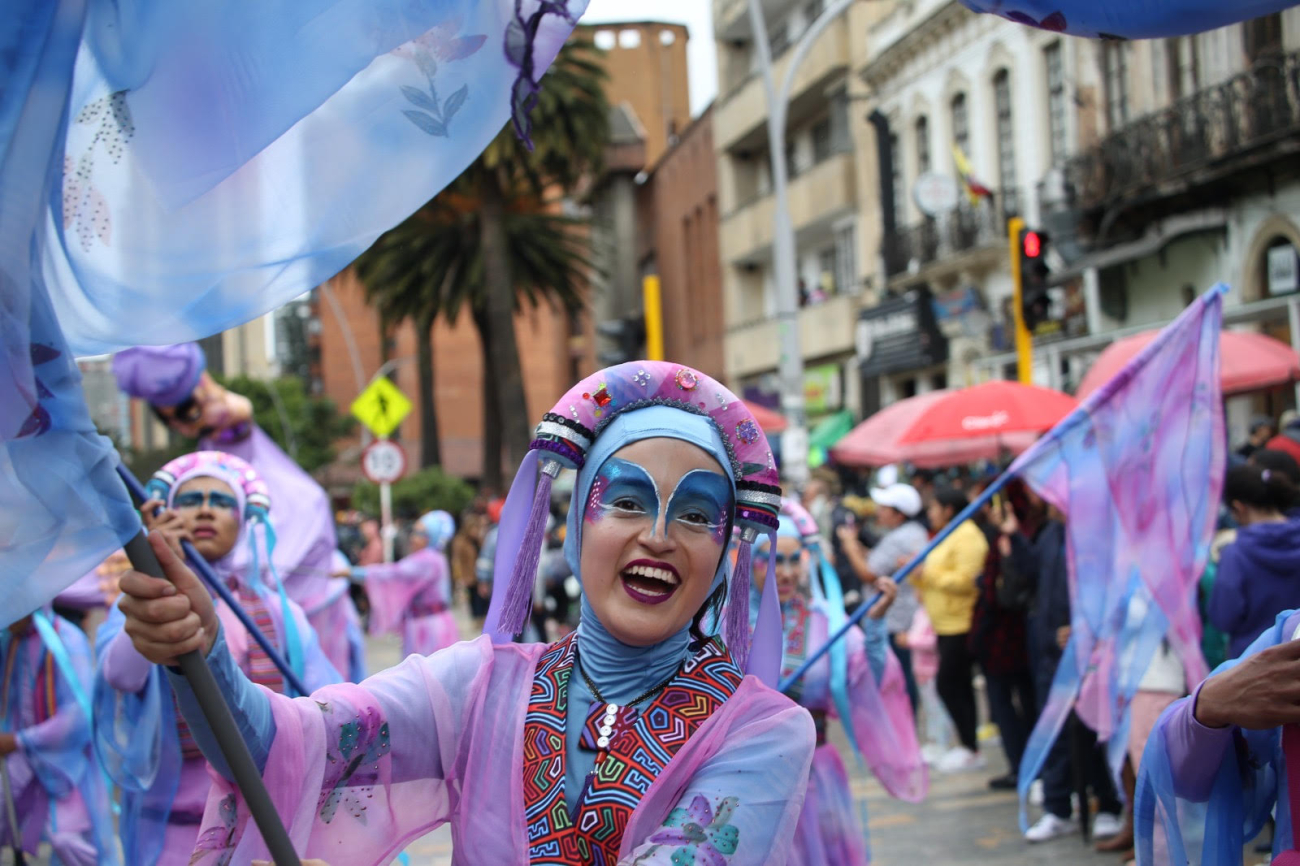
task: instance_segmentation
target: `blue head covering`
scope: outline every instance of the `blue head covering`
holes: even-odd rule
[[[436,510],[424,514],[417,522],[417,530],[424,535],[428,540],[429,547],[440,552],[445,551],[447,545],[455,533],[455,520],[447,511]]]
[[[649,438],[671,438],[695,445],[715,458],[734,486],[735,482],[725,448],[715,426],[706,417],[691,415],[670,407],[652,406],[623,414],[616,418],[595,442],[584,466],[578,473],[569,509],[564,554],[574,576],[581,580],[581,540],[586,506],[597,474],[611,457],[627,445]],[[582,599],[579,637],[584,668],[605,689],[607,684],[658,682],[668,676],[686,654],[689,641],[689,625],[659,644],[648,647],[631,647],[621,643],[607,632],[584,595]],[[715,590],[727,574],[726,556],[721,558],[710,588]]]
[[[112,360],[112,368],[120,389],[129,395],[158,406],[170,407],[178,405],[191,395],[206,368],[206,359],[202,349],[197,343],[192,342],[169,346],[147,346],[128,349],[117,353]]]

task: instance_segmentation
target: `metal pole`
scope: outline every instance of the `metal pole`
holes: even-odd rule
[[[392,498],[391,483],[384,482],[379,485],[381,502],[381,536],[383,543],[384,562],[389,563],[393,562],[395,529],[392,525]]]
[[[768,37],[760,0],[749,0],[749,12],[768,109],[767,125],[774,187],[774,217],[773,260],[780,352],[780,375],[782,391],[782,407],[788,426],[782,437],[782,465],[787,480],[797,488],[808,479],[808,436],[803,377],[804,373],[798,314],[795,231],[789,211],[788,176],[785,160],[785,133],[788,105],[797,69],[817,38],[855,0],[837,0],[824,10],[796,42],[779,91],[776,86]]]
[[[646,360],[657,361],[664,361],[664,339],[661,288],[659,276],[653,274],[643,277],[643,303],[646,337]]]
[[[241,737],[230,710],[204,657],[196,649],[177,658],[182,674],[186,677],[249,810],[276,866],[300,866],[299,858],[270,797],[247,745]],[[134,569],[156,578],[166,578],[142,530],[123,547]]]
[[[1021,384],[1033,384],[1032,353],[1032,337],[1026,326],[1023,307],[1023,281],[1021,255],[1021,235],[1025,227],[1025,221],[1019,217],[1012,217],[1008,222],[1009,251],[1013,286],[1013,303],[1014,339],[1017,358],[1018,379]]]

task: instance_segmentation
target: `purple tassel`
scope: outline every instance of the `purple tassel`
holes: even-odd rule
[[[532,611],[534,588],[549,512],[551,490],[553,481],[561,466],[556,461],[548,461],[543,464],[534,496],[525,531],[511,574],[509,586],[500,617],[500,632],[517,636],[523,632]]]
[[[749,630],[749,602],[752,565],[752,539],[747,531],[739,542],[736,562],[732,572],[728,589],[728,602],[724,627],[725,642],[740,670],[745,671],[751,640]]]

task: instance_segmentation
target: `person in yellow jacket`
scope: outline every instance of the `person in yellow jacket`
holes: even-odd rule
[[[978,747],[976,701],[973,684],[974,659],[968,644],[974,608],[978,597],[978,580],[984,569],[989,549],[985,534],[968,519],[930,553],[916,578],[916,587],[938,638],[939,668],[936,680],[939,694],[954,724],[960,743],[939,760],[938,770],[948,772],[982,769],[985,764]],[[954,489],[940,489],[927,506],[931,527],[938,528],[946,525],[969,504],[964,492]]]

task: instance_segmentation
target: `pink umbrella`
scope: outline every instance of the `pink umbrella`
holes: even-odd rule
[[[1221,331],[1220,339],[1222,395],[1229,396],[1300,380],[1300,355],[1288,345],[1264,334],[1236,331]],[[1115,342],[1101,353],[1081,382],[1076,395],[1081,400],[1106,383],[1132,358],[1157,336],[1160,331],[1149,331]]]
[[[1041,433],[1050,429],[1077,407],[1078,400],[1057,390],[1005,380],[994,380],[977,385],[948,391],[925,407],[899,436],[901,445],[1000,436],[1015,432]]]
[[[1005,451],[1016,455],[1028,448],[1037,437],[1036,432],[1018,432],[961,439],[904,444],[899,441],[921,415],[954,391],[940,390],[899,401],[881,410],[854,429],[830,451],[836,463],[851,466],[881,466],[899,462],[909,462],[924,469],[956,465],[982,459],[996,459]]]

